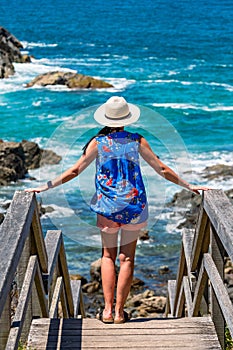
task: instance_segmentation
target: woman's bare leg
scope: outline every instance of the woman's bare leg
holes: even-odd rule
[[[101,232],[102,242],[102,252],[101,269],[102,285],[104,297],[105,307],[103,313],[103,318],[107,319],[111,319],[114,299],[114,293],[116,276],[115,267],[115,262],[117,254],[117,242],[118,232],[114,233],[107,233]]]
[[[120,321],[124,319],[124,305],[130,290],[133,276],[134,268],[134,264],[135,252],[137,243],[137,239],[139,235],[139,231],[126,231],[122,230],[121,235],[121,240],[119,256],[120,264],[120,271],[118,276],[117,287],[116,301],[115,312],[115,321]]]

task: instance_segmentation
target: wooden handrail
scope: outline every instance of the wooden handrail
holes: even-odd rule
[[[61,231],[48,231],[44,240],[39,217],[38,207],[35,195],[31,193],[16,191],[11,204],[4,221],[0,227],[0,349],[18,349],[19,340],[26,341],[33,317],[43,317],[58,318],[58,306],[60,300],[62,309],[59,311],[65,318],[76,317],[81,314],[84,318],[85,314],[81,290],[81,285],[80,281],[72,281],[72,286],[69,276],[63,240]],[[11,320],[11,287],[13,282],[17,284],[18,294],[18,305]]]
[[[179,264],[176,281],[168,281],[168,295],[166,313],[174,317],[189,316],[187,317],[201,316],[205,314],[210,314],[213,320],[222,348],[224,348],[225,330],[226,323],[233,338],[233,306],[224,284],[224,258],[227,257],[233,260],[233,206],[222,190],[211,190],[203,193],[203,198],[195,231],[184,229],[183,234]]]

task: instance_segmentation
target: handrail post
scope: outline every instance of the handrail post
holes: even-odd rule
[[[220,343],[223,350],[225,347],[225,322],[224,317],[213,289],[213,285],[210,285],[210,311],[215,327],[218,337]],[[215,230],[213,226],[211,224],[210,231],[210,253],[222,280],[224,280],[224,249],[219,238],[218,237]]]
[[[25,242],[25,243],[21,257],[17,268],[16,275],[16,281],[18,292],[19,296],[20,295],[25,275],[27,269],[28,263],[30,257],[31,245],[31,235],[29,232],[29,234]],[[32,306],[32,302],[29,302],[27,313],[24,323],[23,328],[21,335],[21,340],[22,342],[26,342],[28,333],[29,330],[32,317],[32,312],[31,308]]]
[[[5,349],[6,343],[7,343],[8,335],[10,330],[11,322],[11,316],[10,318],[11,312],[11,304],[10,295],[8,295],[6,300],[4,308],[2,314],[0,318],[0,349]]]

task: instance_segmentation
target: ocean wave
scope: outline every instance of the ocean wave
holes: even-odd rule
[[[176,79],[149,79],[151,80],[144,81],[144,82],[160,84],[172,84],[191,85],[201,85],[217,87],[223,88],[225,90],[232,92],[233,90],[233,86],[229,84],[223,83],[213,82],[209,82],[197,81],[199,82],[193,81],[184,81]],[[171,75],[176,75],[180,73],[179,71],[170,71],[169,70],[168,75],[173,76]]]
[[[162,108],[166,108],[177,109],[186,110],[190,109],[195,110],[200,110],[208,112],[227,111],[233,111],[233,106],[231,106],[219,105],[219,104],[208,106],[196,104],[182,103],[153,103],[152,105],[155,107]]]
[[[22,90],[24,89],[26,84],[37,76],[46,73],[54,71],[72,72],[76,72],[75,70],[69,69],[56,65],[50,65],[51,61],[40,59],[42,60],[34,60],[30,63],[23,63],[25,64],[16,63],[14,64],[15,68],[15,74],[9,78],[0,80],[0,94],[4,94],[8,92],[12,92]],[[52,89],[59,89],[56,87]],[[59,88],[62,89],[61,85]]]
[[[36,42],[31,42],[23,41],[21,42],[24,48],[26,48],[30,49],[36,47],[44,48],[45,47],[56,47],[59,45],[56,43],[52,43]]]

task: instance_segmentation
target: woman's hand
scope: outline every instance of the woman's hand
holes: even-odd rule
[[[210,188],[205,186],[193,185],[189,185],[188,188],[189,190],[197,194],[201,194],[200,193],[199,191],[207,191],[212,189]]]
[[[25,192],[33,192],[38,193],[43,192],[48,190],[49,188],[47,184],[40,186],[36,188],[31,188],[25,189]]]

